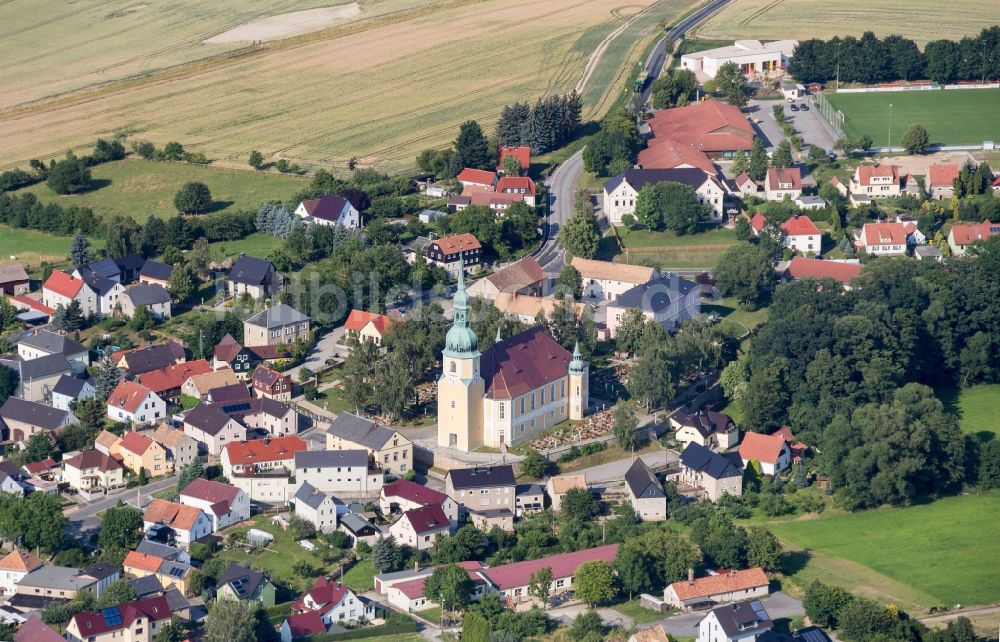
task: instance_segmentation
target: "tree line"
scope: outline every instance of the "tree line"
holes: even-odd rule
[[[963,38],[959,41],[941,39],[927,43],[922,53],[914,41],[897,35],[891,35],[881,39],[872,32],[865,32],[860,39],[852,36],[803,40],[795,47],[788,71],[800,82],[828,82],[837,78],[844,82],[855,82],[868,84],[925,78],[942,83],[1000,78],[1000,25],[983,29],[979,36]]]
[[[542,154],[562,146],[572,139],[581,123],[582,97],[574,90],[567,94],[539,98],[533,106],[519,102],[504,107],[497,124],[496,135],[498,146],[529,146],[533,154]]]

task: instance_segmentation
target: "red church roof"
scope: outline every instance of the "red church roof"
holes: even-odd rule
[[[481,361],[487,396],[493,399],[512,399],[567,375],[572,355],[541,328],[533,328],[495,344],[483,354]]]

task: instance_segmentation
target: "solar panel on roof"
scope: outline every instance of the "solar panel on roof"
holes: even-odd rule
[[[117,607],[112,607],[110,608],[102,609],[101,614],[107,627],[113,627],[122,625],[123,621],[120,611]]]
[[[240,404],[235,404],[223,406],[223,412],[227,414],[235,412],[239,412],[248,410],[252,407],[250,403],[238,403]]]
[[[751,610],[752,609],[757,617],[761,620],[766,620],[770,618],[766,611],[764,607],[760,601],[754,601],[750,603]]]

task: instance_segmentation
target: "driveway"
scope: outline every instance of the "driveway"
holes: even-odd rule
[[[801,602],[781,592],[777,592],[761,600],[772,620],[800,616],[806,614]],[[696,612],[688,612],[675,615],[649,625],[661,624],[668,634],[676,636],[697,636],[697,625],[706,614],[705,610]]]
[[[63,511],[68,520],[66,532],[77,539],[84,534],[97,529],[100,524],[100,519],[97,514],[111,508],[120,501],[132,506],[145,507],[152,499],[152,494],[176,485],[177,481],[175,475],[155,480],[140,488],[127,489],[91,502],[68,507]]]
[[[346,350],[338,345],[344,333],[343,327],[339,327],[319,339],[305,362],[301,365],[293,368],[285,373],[297,379],[297,374],[300,368],[305,367],[314,372],[321,370],[326,367],[326,360],[341,354],[346,354]]]
[[[635,460],[631,457],[579,470],[575,474],[584,474],[588,484],[616,481],[621,481]],[[643,454],[639,456],[650,468],[657,469],[670,467],[678,462],[678,455],[672,451],[664,449],[662,451]]]

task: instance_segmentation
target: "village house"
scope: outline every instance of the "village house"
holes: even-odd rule
[[[701,81],[714,78],[719,68],[725,63],[732,62],[739,66],[746,76],[758,74],[765,75],[781,74],[788,65],[798,41],[794,40],[780,40],[764,43],[759,40],[747,39],[745,40],[736,40],[733,45],[699,51],[681,56],[680,68],[694,71]]]
[[[171,315],[171,297],[167,289],[158,284],[139,284],[126,289],[120,298],[120,305],[122,314],[127,317],[133,317],[137,309],[141,307],[146,308],[152,318],[158,320],[168,319]]]
[[[536,201],[537,189],[534,181],[530,178],[525,176],[517,177],[504,176],[499,179],[496,186],[496,193],[514,194],[518,194],[522,196],[525,203],[532,207],[536,206]]]
[[[278,401],[289,401],[292,396],[292,384],[291,377],[263,365],[259,365],[254,371],[251,380],[252,389],[258,397],[266,398]]]
[[[184,467],[193,462],[198,455],[198,442],[189,436],[185,435],[183,431],[171,427],[161,422],[153,431],[149,432],[149,436],[163,447],[167,454],[167,460],[173,463],[175,470],[179,471]]]
[[[550,477],[546,483],[546,491],[551,501],[551,507],[553,511],[558,513],[561,509],[561,505],[562,499],[568,491],[575,488],[584,490],[588,489],[585,475],[581,474],[567,474]]]
[[[492,300],[493,306],[504,315],[515,318],[524,323],[530,325],[534,323],[539,314],[543,314],[548,318],[552,318],[557,307],[561,305],[569,305],[573,310],[578,320],[583,318],[587,306],[582,303],[573,303],[566,299],[558,300],[553,297],[545,297],[526,295],[514,293],[500,293]]]
[[[255,351],[240,345],[230,334],[226,334],[214,348],[213,357],[213,369],[217,370],[229,367],[240,379],[248,379],[251,375],[252,371],[262,359]]]
[[[173,265],[169,265],[153,260],[146,260],[139,272],[139,283],[154,285],[160,285],[161,287],[169,289],[169,284],[173,269]]]
[[[66,627],[66,639],[70,642],[152,642],[173,617],[173,613],[165,597],[158,596],[150,598],[128,602],[109,608],[74,615]]]
[[[148,477],[157,477],[174,473],[173,462],[169,460],[165,449],[158,443],[149,437],[134,431],[130,431],[113,447],[111,455],[120,461],[125,468],[138,475],[141,470],[145,470]]]
[[[29,573],[44,565],[44,561],[28,553],[22,552],[16,547],[0,560],[0,597],[14,594],[18,583]]]
[[[295,640],[308,639],[315,635],[332,632],[339,632],[343,628],[338,625],[327,626],[320,613],[311,611],[304,613],[289,616],[282,623],[279,629],[279,634],[282,642],[291,642]]]
[[[95,493],[102,493],[108,490],[118,488],[124,485],[124,476],[123,467],[112,457],[96,450],[85,450],[63,462],[63,482],[80,492]]]
[[[747,172],[743,172],[733,180],[733,186],[738,193],[743,197],[754,196],[758,196],[760,192],[760,186],[751,178]]]
[[[377,346],[381,346],[391,322],[390,316],[381,314],[352,309],[344,323],[345,339],[349,336],[355,337],[360,341],[371,341]]]
[[[491,300],[495,299],[499,294],[540,296],[545,289],[546,277],[544,271],[534,257],[527,256],[483,278],[479,279],[467,289],[470,296]]]
[[[482,260],[482,246],[478,239],[470,233],[463,233],[432,240],[424,249],[424,255],[427,262],[444,268],[454,278],[460,269],[473,270],[479,266]]]
[[[401,476],[413,467],[413,442],[396,430],[344,411],[338,415],[327,430],[326,439],[327,450],[363,449],[388,472]]]
[[[788,264],[783,273],[784,277],[791,280],[816,279],[830,278],[841,283],[845,290],[851,290],[850,282],[862,272],[862,266],[858,260],[827,260],[795,256]]]
[[[620,324],[628,309],[640,309],[647,320],[660,325],[668,332],[678,329],[683,323],[701,314],[701,287],[698,283],[674,274],[663,274],[652,281],[635,286],[615,297],[606,307],[606,325],[608,338],[615,338]]]
[[[612,544],[594,548],[553,555],[534,560],[511,563],[480,570],[479,574],[490,583],[491,592],[498,592],[503,600],[514,605],[536,599],[528,595],[532,576],[543,568],[551,569],[553,577],[550,587],[550,596],[557,596],[572,590],[574,575],[577,569],[584,563],[598,560],[612,564],[617,554],[618,544]]]
[[[382,532],[379,527],[375,525],[365,516],[355,512],[348,512],[339,518],[338,530],[345,533],[350,538],[353,548],[357,548],[359,542],[363,542],[371,546],[382,536]]]
[[[217,588],[216,599],[230,599],[256,603],[265,609],[274,606],[276,599],[276,590],[273,584],[260,572],[235,564],[231,564],[216,581]]]
[[[881,223],[866,223],[863,228],[855,233],[855,244],[857,248],[875,256],[896,255],[905,254],[910,247],[924,243],[926,239],[914,223],[883,222]]]
[[[545,494],[541,485],[537,484],[518,484],[515,489],[515,517],[519,519],[528,514],[538,512],[544,509],[544,498]]]
[[[669,417],[670,426],[675,430],[675,438],[684,448],[691,442],[711,449],[726,450],[737,444],[739,440],[739,431],[732,420],[728,415],[710,410],[704,410],[694,413],[688,413],[682,408]]]
[[[246,255],[241,255],[235,261],[227,279],[227,287],[229,295],[235,297],[246,295],[253,299],[260,300],[274,295],[282,291],[284,284],[284,278],[270,261]]]
[[[29,401],[13,396],[7,399],[0,408],[0,423],[6,426],[8,438],[10,442],[21,447],[35,434],[41,432],[52,433],[68,426],[79,423],[74,414],[66,410],[60,410],[45,404]]]
[[[793,201],[802,195],[801,171],[798,167],[786,168],[773,168],[768,168],[764,184],[765,198],[769,201],[782,201],[787,197]]]
[[[110,278],[106,278],[87,268],[83,268],[73,271],[73,277],[83,280],[85,284],[80,293],[85,299],[80,303],[86,311],[93,307],[95,315],[109,316],[120,308],[121,299],[125,292],[125,287],[119,282]]]
[[[247,347],[266,346],[272,346],[286,344],[292,344],[298,341],[306,342],[310,341],[310,318],[284,303],[279,303],[252,316],[244,322],[244,342]]]
[[[458,174],[457,179],[463,188],[472,187],[478,187],[486,190],[493,191],[497,182],[498,178],[496,173],[485,170],[481,170],[469,168],[465,168]]]
[[[111,360],[117,367],[127,371],[131,375],[136,376],[186,361],[186,353],[184,347],[179,343],[171,341],[166,343],[112,353]]]
[[[711,502],[716,502],[724,495],[741,496],[743,485],[743,470],[741,465],[729,456],[714,452],[707,447],[696,442],[689,442],[680,457],[681,470],[676,476],[676,480],[692,488],[700,490]]]
[[[136,424],[152,423],[165,417],[167,408],[165,401],[158,396],[153,391],[139,383],[123,380],[116,387],[107,399],[107,416],[114,421]]]
[[[468,513],[474,523],[496,524],[509,531],[513,529],[513,520],[515,507],[516,485],[513,470],[510,465],[500,465],[448,470],[445,479],[446,494],[459,505],[460,513]]]
[[[226,445],[247,439],[247,432],[246,427],[238,421],[210,404],[200,404],[184,414],[184,433],[204,446],[204,450],[210,455],[218,456]]]
[[[113,258],[107,257],[86,264],[75,271],[74,275],[78,277],[80,273],[89,273],[114,282],[123,284],[126,282],[122,277],[122,273],[121,268]]]
[[[901,174],[899,167],[894,165],[860,165],[855,170],[849,184],[849,198],[852,206],[856,207],[869,202],[873,199],[897,197],[904,193],[913,191],[913,186],[908,184],[908,176]]]
[[[0,294],[4,294],[12,296],[21,296],[27,294],[30,290],[30,280],[28,275],[21,264],[17,263],[9,263],[11,264],[0,265]]]
[[[192,542],[212,533],[212,522],[201,509],[191,506],[154,497],[152,501],[146,508],[143,519],[144,523],[144,530],[148,531],[152,528],[159,527],[165,527],[173,532],[175,545],[187,550]]]
[[[351,203],[348,199],[336,195],[326,194],[319,198],[302,201],[295,210],[295,214],[308,224],[327,226],[337,226],[354,229],[361,227],[361,214]]]
[[[326,625],[336,623],[352,623],[362,619],[371,620],[374,616],[374,606],[368,601],[357,596],[346,586],[328,577],[318,577],[312,587],[299,599],[292,604],[292,612],[297,613],[318,612]]]
[[[700,202],[712,207],[711,220],[720,223],[724,218],[724,199],[728,191],[719,179],[697,168],[651,169],[638,169],[632,168],[606,182],[603,187],[603,211],[612,225],[621,225],[625,214],[634,216],[636,203],[640,190],[647,185],[653,186],[661,182],[676,182],[684,184],[692,188]]]
[[[371,458],[367,450],[336,450],[310,451],[304,450],[294,453],[294,470],[296,483],[308,482],[320,492],[332,492],[339,496],[358,497],[371,497],[380,493],[384,480],[384,470],[371,462]]]
[[[822,250],[822,234],[808,216],[802,215],[796,215],[779,225],[782,236],[782,246],[793,250],[805,255],[819,255]],[[757,212],[750,220],[750,224],[755,236],[760,236],[767,224],[767,220],[761,212]]]
[[[427,578],[434,572],[432,567],[417,568],[377,575],[374,578],[375,589],[379,594],[384,595],[388,604],[404,612],[410,613],[429,609],[438,605],[425,595],[425,585]],[[484,568],[480,561],[466,561],[455,564],[467,572],[467,576],[473,585],[472,600],[478,600],[492,589],[489,584],[478,572]]]
[[[250,500],[245,492],[230,484],[200,478],[194,480],[179,493],[179,503],[197,508],[204,512],[212,524],[212,532],[217,532],[250,518]]]
[[[697,642],[753,642],[773,628],[773,623],[764,607],[759,600],[739,602],[715,608],[702,618],[698,625],[698,633]]]
[[[324,533],[330,533],[336,530],[338,525],[338,514],[337,507],[339,503],[334,494],[321,492],[307,482],[303,482],[295,493],[293,500],[295,516],[305,520],[314,526],[317,532]]]
[[[451,523],[439,504],[432,504],[425,506],[405,511],[399,519],[389,527],[389,534],[395,538],[397,543],[411,547],[419,551],[432,549],[438,536],[449,536],[451,532]]]
[[[631,504],[637,515],[642,521],[662,521],[667,519],[667,498],[663,487],[641,457],[637,457],[625,475],[625,484]]]
[[[498,150],[498,159],[497,172],[504,172],[504,161],[506,157],[511,156],[517,159],[521,170],[524,171],[529,169],[530,165],[530,156],[531,150],[530,146],[501,146]]]
[[[650,283],[658,273],[654,268],[636,265],[631,265],[574,257],[570,263],[581,275],[583,282],[583,297],[611,300],[631,289],[638,285]]]
[[[953,255],[958,256],[965,256],[970,245],[988,239],[994,235],[1000,234],[1000,223],[992,223],[988,220],[978,224],[952,224],[947,240]]]
[[[123,565],[123,569],[130,577],[137,578],[151,577],[156,580],[161,590],[176,588],[182,593],[186,593],[188,580],[194,569],[189,564],[175,560],[167,560],[154,554],[131,551],[126,555]]]
[[[499,215],[509,208],[513,203],[525,202],[525,195],[518,193],[498,193],[491,190],[485,190],[473,187],[465,189],[462,195],[450,196],[448,206],[458,213],[469,206],[487,207]]]
[[[961,167],[957,164],[929,164],[925,187],[927,193],[930,200],[950,200],[954,192],[954,182],[960,175]]]
[[[42,286],[42,305],[55,309],[60,307],[67,308],[76,300],[81,306],[81,313],[85,316],[98,313],[97,303],[94,299],[93,294],[82,279],[75,278],[61,271],[55,269]]]
[[[748,152],[752,149],[755,132],[747,117],[738,107],[713,99],[709,99],[686,106],[655,111],[647,123],[653,137],[648,143],[648,147],[654,147],[667,141],[692,147],[714,160],[734,158],[740,152]]]
[[[213,390],[238,384],[243,386],[243,397],[247,397],[249,393],[237,374],[230,368],[223,367],[215,370],[193,374],[184,381],[180,390],[183,395],[197,399],[205,400]]]
[[[248,441],[236,441],[226,444],[221,453],[220,459],[224,475],[230,483],[244,492],[251,501],[260,501],[275,504],[283,504],[293,498],[295,489],[289,482],[295,470],[295,454],[308,448],[306,443],[298,436],[290,436]]]
[[[670,584],[663,591],[663,601],[675,608],[687,611],[760,597],[767,597],[771,582],[760,566],[741,571],[729,570],[703,577],[695,578],[693,572],[688,574],[688,579]]]
[[[459,515],[458,504],[445,494],[420,484],[402,479],[398,479],[383,486],[380,492],[380,509],[383,514],[400,513],[419,508],[432,505],[439,505],[450,521],[457,522]]]
[[[48,400],[50,393],[61,377],[72,375],[73,367],[67,359],[61,354],[52,354],[28,360],[0,358],[0,364],[14,371],[17,375],[17,381],[14,391],[15,395],[27,401],[40,402]]]
[[[181,395],[183,385],[189,378],[197,375],[212,372],[210,364],[205,359],[198,359],[168,366],[164,368],[140,374],[137,379],[140,384],[148,388],[160,398],[174,403],[178,402]]]
[[[43,329],[35,329],[24,334],[17,340],[17,354],[23,360],[28,361],[52,355],[61,355],[76,369],[82,372],[91,363],[88,348],[62,334]]]
[[[739,449],[739,454],[745,468],[749,466],[751,461],[755,461],[759,463],[763,475],[773,476],[779,474],[791,466],[791,451],[784,438],[778,435],[766,435],[759,433],[748,432],[744,437]]]
[[[53,407],[60,410],[69,411],[71,404],[87,399],[92,399],[96,397],[96,390],[93,385],[84,380],[64,375],[57,380],[55,385],[51,390],[51,397],[50,401]]]

